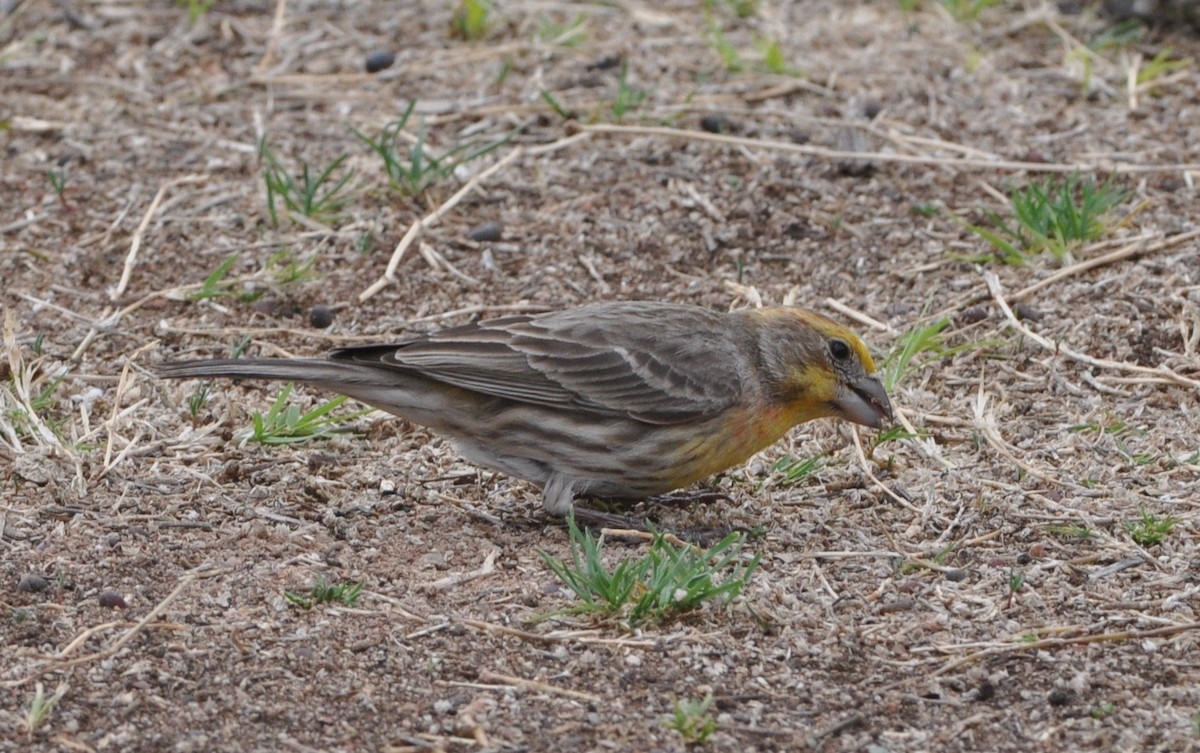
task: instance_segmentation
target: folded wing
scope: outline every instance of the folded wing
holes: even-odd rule
[[[344,348],[333,353],[332,359],[417,373],[451,385],[489,395],[543,406],[581,409],[600,414],[630,417],[653,424],[679,423],[721,411],[736,402],[742,394],[741,374],[745,373],[744,355],[730,340],[730,329],[719,314],[689,307],[650,303],[609,303],[542,315],[505,317],[441,331],[427,337],[391,345]]]

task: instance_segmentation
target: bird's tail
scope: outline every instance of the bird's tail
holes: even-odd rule
[[[154,367],[155,374],[161,378],[200,378],[211,377],[241,379],[283,380],[330,385],[345,383],[377,382],[378,378],[372,370],[352,364],[334,362],[322,359],[214,359],[167,362]]]
[[[207,378],[258,379],[307,383],[321,389],[346,395],[369,405],[433,428],[445,425],[446,415],[456,415],[464,410],[466,392],[439,385],[418,375],[406,373],[402,370],[355,363],[321,359],[216,359],[169,362],[158,365],[154,372],[161,378]]]

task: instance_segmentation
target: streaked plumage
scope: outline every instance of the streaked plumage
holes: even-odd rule
[[[577,495],[636,499],[677,489],[744,461],[798,423],[822,417],[838,417],[875,427],[890,416],[890,405],[865,347],[851,332],[827,319],[795,307],[752,309],[721,313],[691,306],[650,302],[594,303],[560,312],[486,320],[390,344],[342,348],[321,359],[248,359],[175,362],[160,366],[159,376],[259,378],[305,382],[352,397],[451,437],[467,460],[529,480],[543,488],[545,508],[559,516],[568,514]]]

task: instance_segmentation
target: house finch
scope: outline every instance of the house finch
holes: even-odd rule
[[[257,378],[303,382],[346,395],[450,437],[467,460],[533,482],[543,489],[545,509],[556,516],[567,516],[579,495],[634,500],[678,489],[740,463],[785,434],[793,426],[816,418],[837,417],[876,428],[891,416],[890,403],[865,346],[851,331],[817,314],[793,307],[749,309],[720,313],[692,306],[651,302],[607,302],[556,312],[485,320],[394,343],[343,348],[317,359],[249,359],[184,361],[160,365],[159,376]]]

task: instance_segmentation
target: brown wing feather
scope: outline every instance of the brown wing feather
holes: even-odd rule
[[[333,358],[415,372],[432,379],[477,392],[534,404],[581,409],[604,415],[627,416],[653,423],[675,423],[718,412],[739,400],[744,356],[733,342],[723,315],[692,307],[655,303],[606,303],[535,316],[508,317],[440,331],[429,336],[389,346],[368,346],[334,351]]]

